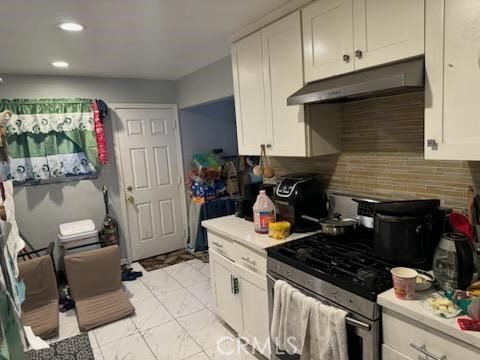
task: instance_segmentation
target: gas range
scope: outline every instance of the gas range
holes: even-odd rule
[[[379,360],[380,356],[381,332],[381,307],[375,302],[378,294],[392,287],[390,271],[390,265],[372,256],[371,247],[366,239],[356,235],[351,238],[330,237],[323,234],[316,234],[267,249],[267,275],[269,312],[271,318],[273,310],[275,281],[280,280],[285,281],[298,289],[306,295],[314,298],[325,304],[342,309],[348,313],[346,318],[349,360]],[[277,355],[274,359],[287,360],[299,360],[299,355]]]
[[[322,234],[318,234],[273,247],[267,250],[269,260],[275,259],[275,265],[268,269],[272,271],[278,270],[278,264],[283,263],[312,276],[364,298],[375,302],[378,294],[391,288],[392,284],[390,270],[393,266],[375,257],[372,252],[368,237],[359,236],[354,234],[349,237],[332,237]]]

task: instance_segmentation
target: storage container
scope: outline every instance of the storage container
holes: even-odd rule
[[[58,238],[62,256],[70,254],[99,248],[100,246],[98,236],[98,232],[95,225],[91,219],[83,220],[60,224],[59,229]],[[76,248],[76,247],[89,244],[93,245]]]

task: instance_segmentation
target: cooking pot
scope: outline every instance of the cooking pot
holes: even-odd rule
[[[373,246],[375,255],[388,262],[398,265],[414,267],[421,267],[431,263],[436,243],[433,238],[432,225],[432,214],[405,216],[387,215],[376,213],[374,219],[374,241]]]
[[[347,234],[354,231],[358,222],[354,219],[349,218],[333,217],[318,219],[305,215],[300,216],[306,220],[314,222],[320,224],[322,232],[328,235],[336,236],[343,235]]]

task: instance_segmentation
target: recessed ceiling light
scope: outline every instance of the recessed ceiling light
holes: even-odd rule
[[[68,63],[64,61],[55,61],[51,63],[52,65],[53,66],[57,68],[67,68],[69,67],[69,63]]]
[[[62,29],[63,30],[71,32],[77,32],[81,31],[85,28],[83,25],[76,23],[70,22],[66,22],[58,25],[58,27]]]

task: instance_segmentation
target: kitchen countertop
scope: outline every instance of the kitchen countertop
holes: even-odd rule
[[[435,329],[440,332],[446,334],[480,349],[480,332],[470,331],[465,331],[461,330],[457,327],[456,318],[450,319],[446,319],[434,314],[426,309],[422,303],[422,301],[432,295],[435,291],[434,290],[417,293],[419,299],[410,301],[404,300],[400,300],[395,297],[393,289],[391,289],[377,296],[377,303],[383,307],[407,317]]]
[[[276,240],[265,234],[256,233],[254,229],[254,223],[233,215],[226,216],[202,221],[202,226],[210,231],[238,242],[256,250],[265,250],[266,248],[281,244],[290,241],[302,238],[313,234],[312,232],[306,233],[294,233],[283,240]]]

